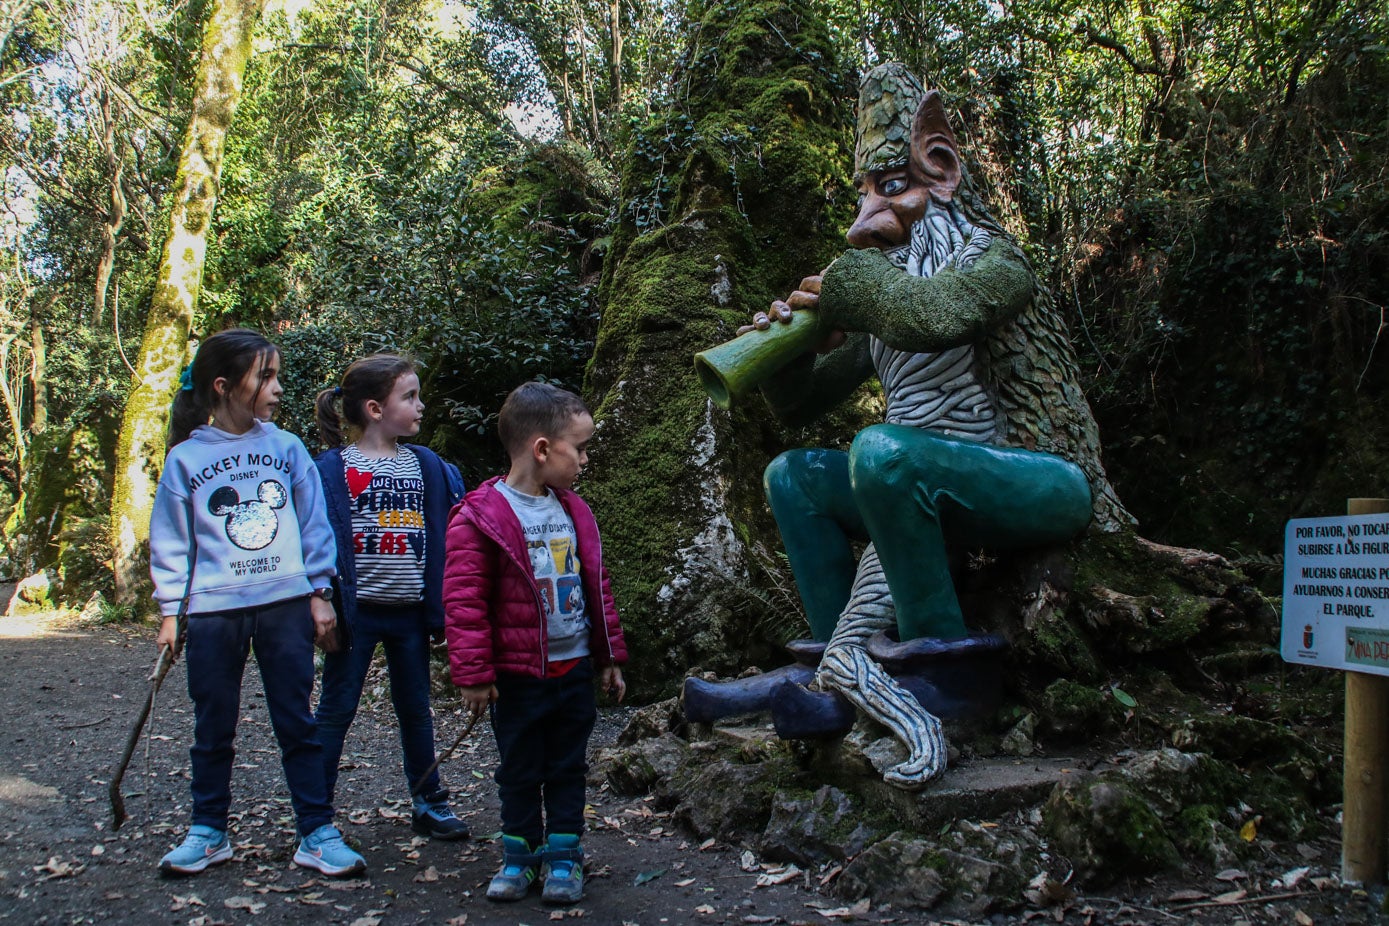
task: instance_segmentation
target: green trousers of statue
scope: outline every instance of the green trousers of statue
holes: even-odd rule
[[[806,448],[782,453],[765,469],[764,486],[784,542],[814,639],[827,642],[848,600],[858,564],[850,542],[870,540],[876,549],[893,600],[900,640],[930,637],[953,639],[967,634],[949,568],[947,547],[1013,549],[1064,542],[1081,532],[1090,520],[1092,497],[1081,469],[1055,455],[954,439],[916,428],[884,423],[860,431],[847,452]]]

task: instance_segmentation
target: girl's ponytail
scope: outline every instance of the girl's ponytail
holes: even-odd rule
[[[330,387],[319,392],[315,406],[315,415],[319,436],[322,443],[330,449],[343,445],[342,420],[336,406],[336,400],[342,393],[341,387]]]
[[[166,446],[170,449],[188,438],[194,428],[207,422],[211,412],[210,406],[204,401],[200,402],[196,389],[181,387],[175,396],[171,406]]]

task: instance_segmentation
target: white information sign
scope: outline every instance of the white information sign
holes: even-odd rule
[[[1281,652],[1286,662],[1389,675],[1389,513],[1289,520],[1285,533],[1284,582]]]

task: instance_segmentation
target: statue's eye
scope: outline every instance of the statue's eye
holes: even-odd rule
[[[881,195],[890,197],[898,195],[906,191],[908,185],[906,179],[898,177],[884,180],[881,184],[880,189]]]

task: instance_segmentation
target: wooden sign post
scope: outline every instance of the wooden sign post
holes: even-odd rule
[[[1348,670],[1345,674],[1345,696],[1342,865],[1342,880],[1367,884],[1384,882],[1386,874],[1386,853],[1389,849],[1389,822],[1386,818],[1386,768],[1389,764],[1389,677]],[[1347,514],[1352,516],[1389,512],[1389,499],[1348,498]]]

